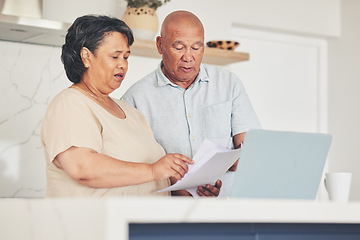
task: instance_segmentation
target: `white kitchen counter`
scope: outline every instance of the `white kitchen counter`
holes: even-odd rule
[[[340,203],[322,202],[318,201],[278,200],[212,199],[194,199],[185,198],[129,198],[102,200],[80,199],[0,199],[0,239],[54,240],[58,239],[75,240],[81,239],[94,240],[104,239],[109,240],[123,240],[128,239],[128,229],[129,223],[316,223],[331,223],[360,224],[360,202]]]

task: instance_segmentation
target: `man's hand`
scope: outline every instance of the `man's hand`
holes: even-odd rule
[[[244,142],[246,132],[244,132],[239,134],[238,134],[233,137],[233,141],[234,143],[235,149],[241,148],[242,146],[243,140]],[[230,171],[236,171],[238,163],[239,160],[238,160],[227,170]]]
[[[236,171],[239,160],[238,160],[227,170],[230,171],[234,171],[232,172]]]
[[[212,185],[208,184],[204,186],[199,186],[197,190],[198,195],[202,197],[217,197],[219,195],[222,184],[221,180],[217,180],[215,184],[216,185]]]

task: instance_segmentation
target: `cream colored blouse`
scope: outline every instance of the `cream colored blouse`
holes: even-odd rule
[[[53,163],[54,158],[60,153],[66,150],[72,146],[89,148],[117,159],[132,162],[153,163],[165,155],[163,148],[157,143],[149,126],[144,116],[137,110],[121,100],[113,99],[122,108],[126,115],[126,119],[119,119],[100,106],[94,101],[75,89],[69,88],[64,90],[53,99],[48,108],[43,122],[41,134],[41,139],[45,152],[46,159],[47,187],[47,197],[93,197],[97,198],[106,197],[116,197],[128,195],[138,196],[153,195],[164,195],[169,196],[170,192],[158,193],[156,191],[169,186],[170,180],[158,181],[154,181],[142,184],[123,187],[111,188],[93,188],[82,185],[68,176],[66,172],[56,167]]]

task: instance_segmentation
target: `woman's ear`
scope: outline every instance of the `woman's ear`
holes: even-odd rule
[[[81,50],[80,55],[83,63],[85,67],[85,68],[89,68],[90,66],[90,58],[91,52],[88,48],[84,47]]]

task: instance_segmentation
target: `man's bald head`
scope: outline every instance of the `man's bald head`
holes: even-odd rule
[[[186,11],[177,11],[170,13],[164,20],[161,29],[161,36],[166,36],[169,30],[170,31],[174,31],[174,29],[181,28],[181,29],[196,28],[203,34],[204,33],[204,29],[202,24],[200,20],[197,16],[190,12]]]

